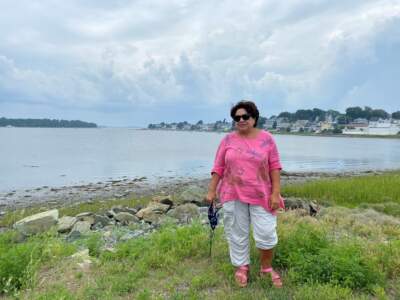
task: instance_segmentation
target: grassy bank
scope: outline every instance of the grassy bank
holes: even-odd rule
[[[282,192],[284,196],[291,197],[298,197],[316,200],[322,204],[337,205],[348,207],[355,207],[360,206],[366,208],[370,207],[376,210],[381,211],[396,216],[400,216],[400,171],[393,171],[378,175],[371,175],[355,177],[349,177],[334,179],[320,180],[314,181],[299,185],[294,184],[285,186]]]
[[[168,224],[149,236],[118,243],[114,253],[102,249],[104,241],[98,232],[72,242],[67,242],[53,231],[29,239],[21,243],[17,234],[11,231],[0,234],[0,298],[37,299],[336,299],[400,299],[400,171],[376,175],[323,180],[283,187],[283,196],[293,196],[316,200],[329,206],[323,207],[316,217],[304,216],[300,210],[281,213],[278,218],[279,243],[275,251],[274,267],[281,272],[285,288],[280,290],[274,289],[269,280],[258,278],[258,254],[253,242],[251,246],[252,267],[249,286],[245,289],[236,288],[233,278],[234,269],[230,264],[227,244],[223,236],[223,226],[217,227],[211,260],[208,254],[209,228],[197,222],[185,227]],[[74,215],[83,211],[103,211],[117,204],[135,206],[150,200],[145,198],[111,201],[99,201],[61,209],[61,214]],[[70,256],[83,248],[88,248],[90,257],[81,259]]]
[[[20,299],[341,299],[398,299],[400,295],[400,230],[398,220],[372,211],[330,207],[324,210],[318,218],[302,217],[295,211],[285,213],[279,216],[279,245],[276,250],[275,268],[281,270],[285,287],[280,290],[274,289],[268,280],[259,278],[257,272],[259,268],[256,249],[252,243],[252,259],[251,280],[247,289],[240,289],[235,286],[233,279],[234,270],[229,261],[227,245],[221,227],[217,228],[211,261],[208,255],[208,228],[198,223],[184,227],[166,226],[152,235],[119,244],[115,253],[100,251],[102,240],[95,235],[75,244],[67,244],[55,235],[40,236],[21,244],[15,244],[10,237],[1,239],[2,247],[1,257],[0,274],[4,278],[4,272],[13,279],[3,281],[1,288],[12,293],[12,287],[23,289],[16,293]],[[88,247],[92,262],[91,267],[81,267],[81,262],[67,256],[83,245]]]

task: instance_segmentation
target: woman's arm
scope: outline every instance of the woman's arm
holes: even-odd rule
[[[270,175],[272,186],[272,194],[280,194],[280,171],[279,169],[275,169],[275,170],[270,171]]]
[[[208,190],[208,192],[206,196],[206,201],[210,202],[210,203],[214,201],[216,198],[216,193],[217,187],[221,177],[223,176],[225,167],[225,159],[226,145],[225,141],[225,137],[221,142],[217,150],[217,152],[215,158],[213,167],[211,171],[211,175],[212,175],[209,185]]]
[[[216,199],[216,192],[217,186],[220,180],[220,176],[215,172],[213,172],[212,175],[208,188],[208,192],[206,198],[206,202],[207,200],[210,204],[211,203]]]
[[[280,205],[280,197],[281,199],[280,192],[280,171],[282,168],[280,161],[280,158],[278,150],[275,142],[273,138],[271,137],[272,141],[272,145],[270,149],[269,162],[269,170],[270,168],[269,176],[270,174],[272,188],[270,202],[271,208],[274,210],[278,209]]]
[[[271,207],[274,211],[275,210],[279,208],[280,200],[280,171],[279,169],[275,169],[270,171],[270,175],[272,187],[271,202]]]

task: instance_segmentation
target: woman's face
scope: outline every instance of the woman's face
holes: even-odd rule
[[[241,117],[239,121],[235,120],[235,126],[238,131],[244,133],[248,132],[253,128],[255,123],[255,119],[250,116],[245,109],[241,108],[237,110],[235,114],[235,117],[243,116],[245,117]],[[245,121],[246,116],[248,116],[250,117],[246,120]]]

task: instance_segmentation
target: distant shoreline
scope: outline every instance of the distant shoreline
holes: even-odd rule
[[[26,118],[8,118],[0,117],[0,127],[13,128],[13,127],[20,128],[96,128],[99,126],[96,124],[91,122],[87,122],[79,120],[74,120],[52,119],[44,118],[40,119]]]
[[[326,134],[320,133],[322,134],[304,133],[297,133],[279,132],[269,131],[265,129],[262,129],[269,132],[274,135],[282,135],[299,136],[322,137],[336,137],[359,138],[375,138],[396,139],[400,139],[400,135],[366,135],[344,134]],[[228,133],[233,131],[224,132],[226,131],[215,131],[193,130],[182,130],[160,129],[155,129],[141,128],[138,130],[157,131],[162,131],[185,132],[194,132],[217,133]]]

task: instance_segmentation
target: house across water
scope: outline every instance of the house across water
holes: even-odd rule
[[[349,124],[342,132],[344,134],[348,134],[371,135],[397,135],[400,131],[400,125],[399,121],[392,120],[388,119],[389,120],[370,121],[369,123],[361,122],[357,122]]]

